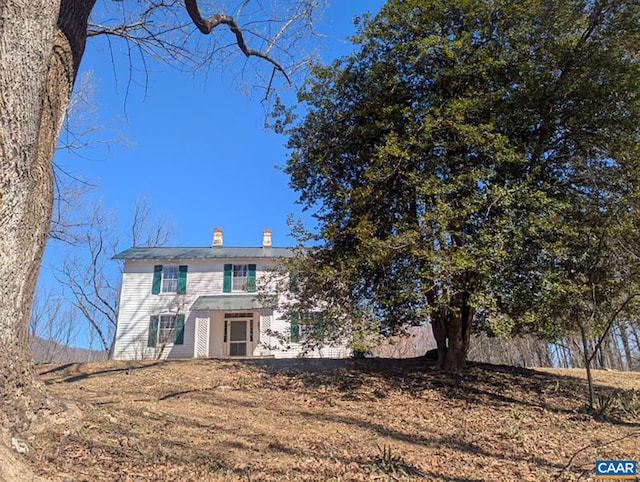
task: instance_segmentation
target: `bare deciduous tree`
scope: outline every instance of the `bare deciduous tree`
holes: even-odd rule
[[[239,1],[236,8],[228,10],[216,2],[207,5],[208,12],[200,13],[197,0],[187,0],[186,5],[176,1],[136,0],[129,2],[112,2],[96,5],[96,0],[36,0],[28,2],[8,0],[0,2],[0,284],[0,303],[0,425],[15,433],[27,430],[43,409],[54,410],[59,404],[49,397],[35,375],[28,347],[29,316],[37,277],[50,228],[54,198],[52,158],[88,38],[97,34],[124,39],[132,52],[140,52],[142,61],[149,56],[183,65],[209,67],[237,51],[248,60],[255,58],[264,66],[289,73],[300,65],[298,37],[310,32],[316,0],[284,0],[277,2]],[[204,43],[193,35],[204,26],[214,35]],[[274,78],[270,72],[262,85],[269,89]]]
[[[85,223],[86,227],[77,238],[79,242],[72,249],[68,249],[62,266],[56,273],[56,277],[61,287],[65,290],[70,302],[80,313],[89,326],[87,327],[97,338],[101,347],[111,359],[117,322],[118,300],[122,270],[122,263],[116,264],[111,259],[116,252],[119,242],[118,220],[115,213],[104,208],[102,202],[98,202],[90,213]],[[136,200],[131,226],[131,241],[133,246],[162,246],[170,240],[174,232],[174,224],[165,216],[153,217],[151,204],[148,197]]]
[[[116,222],[114,213],[105,210],[100,201],[94,208],[87,223],[87,227],[83,236],[79,236],[79,244],[74,250],[68,250],[62,266],[56,276],[59,283],[67,290],[70,297],[70,302],[77,308],[96,334],[101,346],[108,353],[111,347],[117,319],[117,307],[116,303],[118,292],[117,284],[114,284],[113,279],[108,261],[115,252],[117,240],[113,238],[116,231]]]
[[[68,350],[77,332],[77,326],[75,320],[75,313],[64,305],[63,299],[52,289],[36,291],[31,313],[30,326],[30,339],[35,360],[40,363],[50,363],[64,359],[68,359]]]
[[[170,241],[175,232],[175,225],[166,215],[162,215],[152,218],[152,207],[149,198],[145,197],[136,199],[133,217],[131,224],[131,246],[136,247],[141,247],[164,246]]]

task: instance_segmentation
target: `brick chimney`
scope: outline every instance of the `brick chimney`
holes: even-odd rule
[[[217,227],[213,229],[213,247],[221,247],[223,244],[223,231],[221,228]]]
[[[270,228],[265,228],[263,231],[263,237],[262,246],[265,247],[271,247],[272,245],[272,232]]]

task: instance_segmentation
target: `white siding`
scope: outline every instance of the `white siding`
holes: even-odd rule
[[[218,357],[226,355],[223,345],[223,312],[190,312],[191,307],[199,296],[223,295],[224,263],[257,264],[256,279],[258,287],[264,286],[265,268],[273,265],[263,259],[210,259],[206,260],[126,260],[123,274],[114,355],[116,359],[187,358],[198,356]],[[254,312],[254,343],[249,352],[255,356],[273,356],[277,358],[297,357],[302,351],[298,343],[277,344],[276,337],[267,336],[267,330],[277,331],[288,340],[291,325],[278,314],[268,308]],[[147,346],[149,331],[150,316],[164,313],[185,314],[184,345],[167,344],[160,354],[156,348]],[[151,294],[154,265],[188,265],[186,294],[169,293]],[[329,357],[344,357],[351,353],[344,347],[326,347],[306,356]]]
[[[272,331],[282,334],[287,342],[284,344],[280,343],[274,338],[271,342],[278,347],[271,350],[271,354],[276,358],[293,358],[302,356],[312,358],[343,358],[351,356],[352,351],[344,345],[336,346],[325,346],[319,349],[303,353],[303,348],[301,343],[290,342],[290,322],[279,312],[275,312],[270,321]]]

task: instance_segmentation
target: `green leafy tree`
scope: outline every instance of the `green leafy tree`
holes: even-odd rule
[[[430,320],[438,347],[438,367],[454,371],[463,368],[474,327],[509,333],[531,330],[550,338],[571,327],[569,311],[558,308],[557,288],[563,285],[567,294],[586,279],[573,275],[583,267],[595,234],[619,212],[635,213],[636,201],[627,195],[637,181],[638,141],[639,5],[631,1],[471,0],[448,2],[432,0],[390,0],[374,18],[365,18],[354,41],[356,52],[328,66],[317,66],[299,97],[304,114],[298,118],[284,108],[277,125],[287,131],[291,153],[285,168],[303,204],[313,212],[318,224],[312,232],[302,232],[301,239],[316,246],[299,257],[293,267],[299,275],[299,309],[322,305],[324,312],[322,336],[350,337],[358,346],[378,333],[392,333]],[[601,276],[608,277],[616,270],[608,269]],[[623,197],[629,204],[617,209]]]
[[[576,191],[577,197],[573,203],[574,209],[566,219],[565,242],[568,248],[557,260],[553,277],[549,276],[540,293],[545,302],[537,303],[532,310],[537,316],[555,320],[555,333],[577,333],[582,343],[582,356],[587,375],[589,400],[589,407],[594,408],[595,396],[591,373],[592,364],[615,327],[629,319],[637,319],[640,312],[640,245],[637,234],[640,227],[639,199],[638,194],[639,170],[635,163],[620,162],[613,164],[608,160],[602,165],[591,166],[592,172],[583,173],[586,179],[581,189]]]

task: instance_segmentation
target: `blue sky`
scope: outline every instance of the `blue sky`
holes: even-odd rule
[[[260,100],[261,93],[252,96],[239,91],[233,82],[238,68],[210,72],[206,77],[178,71],[167,66],[152,65],[146,90],[134,85],[125,96],[128,73],[125,62],[112,63],[104,44],[89,42],[79,75],[91,70],[96,91],[94,98],[102,128],[96,135],[110,140],[118,131],[132,144],[88,149],[80,152],[83,158],[60,151],[55,161],[99,186],[93,196],[101,197],[106,208],[115,210],[124,229],[128,226],[136,197],[148,196],[155,212],[168,215],[176,224],[177,230],[172,244],[184,246],[204,246],[210,243],[214,226],[223,227],[225,246],[259,246],[263,228],[272,227],[274,246],[293,245],[286,222],[288,214],[300,215],[300,206],[295,204],[297,196],[288,186],[287,176],[278,169],[286,161],[285,138],[264,128],[265,112]],[[317,49],[324,61],[349,53],[351,46],[346,38],[355,32],[353,17],[368,11],[376,12],[383,2],[379,0],[333,0],[317,27],[327,37],[309,48]],[[127,247],[127,239],[122,239],[122,250]]]
[[[60,149],[56,154],[55,163],[96,186],[85,206],[88,211],[96,200],[101,199],[104,207],[117,215],[121,251],[131,246],[127,237],[136,198],[148,197],[153,208],[153,216],[165,215],[175,223],[177,229],[171,244],[177,246],[209,246],[214,226],[223,228],[225,246],[260,246],[264,227],[271,227],[274,246],[294,245],[287,224],[288,215],[301,216],[301,207],[296,204],[297,195],[289,188],[287,176],[277,167],[286,163],[285,138],[264,128],[265,110],[261,102],[263,91],[248,94],[237,87],[238,65],[214,69],[203,75],[186,72],[150,62],[147,83],[140,63],[133,75],[134,82],[128,86],[129,64],[117,56],[124,57],[122,45],[114,41],[115,63],[104,40],[94,41],[90,39],[81,66],[78,79],[91,72],[93,92],[92,103],[98,113],[85,127],[98,129],[92,136],[93,140],[108,141],[121,136],[126,142],[107,145],[99,142],[74,154]],[[346,39],[354,33],[353,18],[366,12],[378,12],[383,0],[332,0],[316,27],[323,37],[307,47],[316,51],[325,62],[349,53],[353,47]],[[61,266],[67,249],[74,249],[57,242],[50,242],[46,250],[39,281],[39,290],[57,289],[54,271]],[[72,345],[89,346],[87,324],[79,320]],[[292,99],[295,91],[280,92]],[[264,68],[268,73],[271,67],[265,63]]]

